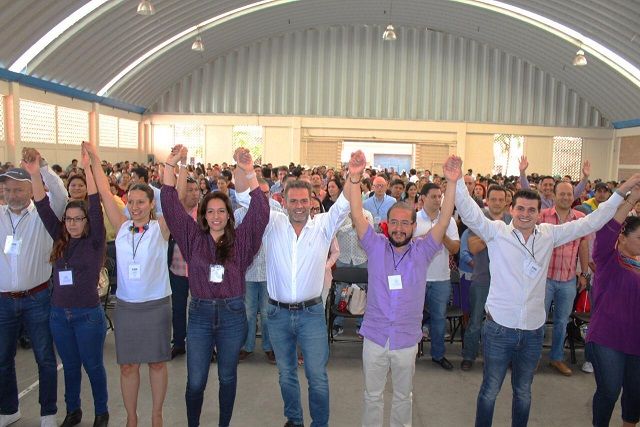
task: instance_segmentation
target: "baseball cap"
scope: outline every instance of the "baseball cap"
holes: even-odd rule
[[[23,168],[15,168],[8,170],[5,174],[0,174],[0,181],[5,181],[10,178],[19,181],[26,181],[30,182],[31,178],[30,174]]]
[[[611,192],[611,191],[607,185],[603,182],[598,182],[595,186],[595,191],[604,190],[602,189],[609,191],[607,192]]]

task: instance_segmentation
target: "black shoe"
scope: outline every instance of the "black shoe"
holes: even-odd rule
[[[109,414],[107,411],[107,413],[96,415],[94,420],[93,427],[106,427],[108,426],[109,418]]]
[[[71,412],[68,412],[63,422],[60,427],[71,427],[76,425],[80,423],[82,419],[82,411],[80,408],[76,410]]]
[[[435,360],[437,359],[432,358],[432,362],[441,366],[443,369],[448,370],[452,370],[453,368],[453,366],[450,361],[449,361],[444,357],[443,357],[439,360]]]
[[[464,371],[469,371],[471,370],[473,365],[473,361],[471,360],[463,360],[461,363],[461,370]]]
[[[19,339],[19,344],[22,349],[30,349],[32,348],[31,339],[25,336],[21,336]]]
[[[304,425],[302,424],[297,424],[290,421],[287,421],[284,426],[285,427],[304,427]]]
[[[177,347],[173,346],[171,350],[171,358],[172,360],[176,357],[180,355],[182,355],[186,353],[185,349],[182,347]]]

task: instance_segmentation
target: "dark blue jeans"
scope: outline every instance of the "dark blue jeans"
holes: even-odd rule
[[[244,300],[243,296],[227,299],[211,300],[192,298],[189,307],[189,318],[187,330],[187,384],[185,397],[186,401],[188,426],[198,426],[203,402],[203,397],[207,382],[212,353],[215,347],[217,351],[217,359],[219,386],[219,426],[225,427],[229,425],[232,415],[236,395],[237,377],[237,369],[239,353],[247,334],[247,323]]]
[[[189,286],[187,277],[175,275],[169,270],[170,283],[172,294],[172,324],[173,338],[172,342],[173,346],[184,349],[185,347],[185,343],[187,323],[187,304],[189,293]]]
[[[41,416],[57,414],[57,367],[52,338],[49,326],[50,302],[50,294],[48,290],[43,290],[33,295],[16,299],[0,296],[0,414],[11,414],[17,412],[19,406],[16,374],[15,369],[15,360],[17,341],[21,323],[25,325],[30,339],[38,368],[39,380],[39,401],[41,408],[40,412]]]
[[[484,315],[484,309],[490,288],[490,284],[485,284],[473,283],[470,287],[469,293],[470,301],[470,314],[469,323],[464,334],[464,340],[462,354],[464,360],[475,361],[479,351],[480,341]]]
[[[592,407],[593,417],[592,422],[594,427],[605,427],[609,425],[614,407],[622,390],[621,406],[623,422],[638,423],[640,419],[640,356],[629,355],[605,346],[599,345],[588,341],[587,346],[593,367],[597,387],[593,399]]]
[[[103,414],[108,412],[108,405],[107,379],[103,359],[103,351],[106,334],[107,324],[103,309],[100,305],[92,308],[67,308],[51,307],[50,326],[55,345],[64,367],[65,392],[65,400],[67,412],[71,412],[81,408],[80,395],[83,366],[91,383],[95,415]]]
[[[485,319],[482,331],[483,353],[484,361],[483,380],[477,400],[476,427],[492,426],[495,401],[503,382],[510,363],[512,367],[511,381],[513,390],[512,411],[512,427],[519,427],[526,426],[528,422],[531,402],[531,386],[536,367],[541,355],[543,339],[543,326],[535,330],[523,330],[504,327],[491,320]]]

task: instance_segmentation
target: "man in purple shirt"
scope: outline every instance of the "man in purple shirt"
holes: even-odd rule
[[[453,212],[455,188],[446,191],[439,221],[426,236],[411,240],[416,228],[416,210],[403,202],[395,203],[388,212],[388,222],[389,238],[375,232],[363,216],[360,186],[361,177],[348,176],[343,190],[350,203],[352,219],[362,246],[370,260],[368,270],[368,292],[367,305],[360,333],[364,338],[363,353],[363,366],[365,387],[362,426],[383,426],[383,396],[388,372],[391,368],[394,388],[391,412],[391,425],[410,425],[412,418],[412,382],[415,369],[415,359],[419,342],[422,337],[421,326],[427,267],[434,256],[442,247],[442,240]],[[455,181],[460,178],[458,170],[444,170],[445,178]]]

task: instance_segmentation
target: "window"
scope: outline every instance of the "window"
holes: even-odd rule
[[[102,147],[112,147],[116,148],[118,145],[118,120],[116,117],[100,114],[99,117],[99,145]]]
[[[6,139],[5,133],[5,129],[4,120],[5,122],[4,113],[4,97],[0,95],[0,140],[3,140],[2,141]]]
[[[47,144],[56,144],[56,106],[22,99],[21,98],[20,102],[20,137],[22,142],[28,144],[36,143]]]
[[[577,180],[581,178],[582,152],[583,139],[579,137],[554,137],[553,142],[552,174],[562,176],[568,175]]]
[[[136,121],[124,119],[118,119],[118,144],[119,148],[123,148],[138,149],[138,122]]]
[[[204,149],[205,129],[203,125],[195,123],[181,123],[174,126],[174,140],[175,144],[180,144],[186,146],[188,150],[188,157],[187,161],[191,164],[202,163],[204,162]]]
[[[89,123],[88,112],[79,110],[62,107],[57,107],[57,142],[60,144],[81,145],[81,142],[89,139]]]
[[[494,137],[493,149],[494,159],[493,174],[502,173],[503,176],[519,176],[519,158],[523,155],[524,137],[525,136],[508,134],[495,134]]]
[[[254,164],[261,164],[264,151],[263,138],[263,130],[262,126],[248,126],[245,125],[241,126],[233,126],[232,143],[232,148],[233,152],[240,147],[247,148],[250,152],[253,158]]]

